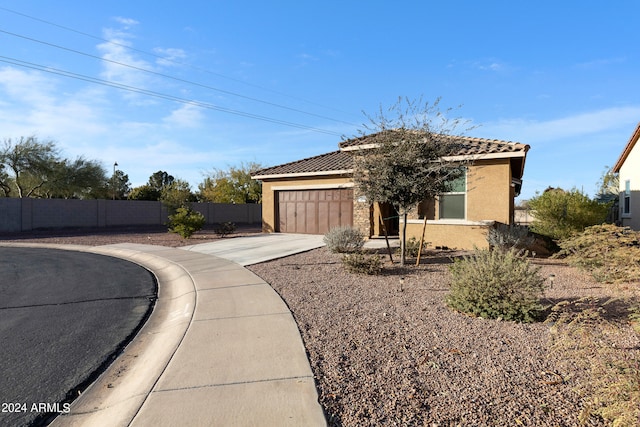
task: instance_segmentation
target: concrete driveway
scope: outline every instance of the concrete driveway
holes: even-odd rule
[[[180,249],[192,251],[215,256],[235,262],[243,266],[255,264],[307,251],[325,246],[322,235],[273,233],[252,236],[223,239],[213,242],[181,247]]]

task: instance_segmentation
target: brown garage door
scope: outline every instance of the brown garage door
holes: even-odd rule
[[[278,231],[289,233],[324,234],[331,228],[342,225],[353,225],[353,189],[324,189],[322,190],[309,190],[279,191],[277,201]]]

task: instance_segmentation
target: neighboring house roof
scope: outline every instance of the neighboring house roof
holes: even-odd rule
[[[360,149],[375,148],[375,140],[379,133],[344,141],[339,144],[340,150],[260,170],[254,173],[252,178],[259,179],[305,176],[346,174],[353,173],[353,160],[350,152]],[[467,159],[512,158],[519,158],[515,173],[517,178],[521,178],[524,170],[524,159],[530,146],[525,144],[496,140],[459,136],[453,136],[439,135],[446,138],[455,138],[460,144],[460,149],[446,160]]]
[[[324,175],[349,174],[353,172],[353,159],[351,154],[341,151],[332,152],[300,160],[280,165],[262,169],[254,173],[252,178],[257,179],[261,179],[303,176]]]
[[[613,170],[614,173],[619,173],[624,163],[637,142],[640,138],[640,124],[639,122],[634,132],[625,147],[614,167]]]

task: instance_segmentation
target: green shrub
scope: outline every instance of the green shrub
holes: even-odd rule
[[[466,256],[461,259],[457,259],[451,267],[452,279],[450,292],[446,298],[446,303],[452,308],[461,312],[480,317],[528,322],[534,321],[541,310],[539,300],[545,288],[544,280],[539,274],[539,267],[532,267],[527,259],[523,256],[518,254],[515,249],[503,251],[476,250],[472,256]]]
[[[614,225],[605,224],[586,228],[584,232],[562,240],[558,244],[562,250],[555,257],[565,257],[569,263],[590,272],[595,279],[602,282],[613,283],[628,282],[640,280],[640,232],[634,231],[627,227],[618,227]]]
[[[610,209],[610,204],[599,202],[590,198],[577,189],[567,191],[560,189],[550,189],[528,201],[533,212],[534,220],[531,226],[533,232],[550,237],[556,240],[570,237],[573,233],[582,232],[586,227],[603,223],[606,219]]]
[[[343,255],[342,262],[348,272],[361,274],[376,275],[382,271],[383,264],[379,255],[372,255],[368,256],[360,252]]]
[[[176,233],[186,239],[190,238],[193,234],[204,226],[205,222],[205,218],[201,213],[185,207],[181,207],[176,210],[175,214],[169,216],[168,229],[172,232]]]
[[[324,236],[324,241],[330,251],[334,253],[352,253],[360,251],[364,245],[364,236],[360,230],[349,226],[340,226],[330,229]]]
[[[406,255],[410,257],[416,258],[420,249],[420,240],[415,238],[416,237],[412,237],[408,239],[405,245]],[[423,249],[423,254],[425,249],[429,244],[429,242],[423,242],[422,251]]]
[[[234,233],[236,230],[236,225],[232,222],[225,222],[223,223],[217,224],[214,230],[217,235],[221,237],[225,237],[227,235]]]
[[[490,229],[487,235],[487,240],[491,248],[497,248],[503,250],[507,250],[512,248],[527,249],[534,243],[535,238],[531,236],[527,227],[513,224],[509,225],[500,223],[495,227]]]

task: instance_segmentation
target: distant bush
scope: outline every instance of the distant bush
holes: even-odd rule
[[[185,207],[181,207],[176,210],[175,214],[169,216],[168,229],[172,232],[176,233],[186,239],[190,238],[194,233],[202,229],[206,221],[204,216],[200,213],[191,209]]]
[[[227,235],[234,233],[236,230],[236,225],[232,222],[226,222],[218,224],[214,227],[214,231],[217,235],[221,237],[225,237]]]
[[[541,309],[539,301],[545,288],[544,280],[539,274],[539,268],[532,267],[527,259],[514,249],[503,251],[476,250],[472,256],[466,256],[462,259],[455,260],[451,267],[452,279],[450,292],[446,298],[446,303],[453,309],[472,315],[487,318],[528,322],[535,321]]]
[[[610,204],[599,202],[590,198],[577,189],[567,191],[560,189],[550,189],[541,194],[529,200],[529,207],[533,212],[534,220],[531,226],[533,232],[550,237],[556,240],[570,237],[573,233],[581,232],[587,227],[603,223],[606,219],[610,209]]]
[[[352,273],[375,275],[379,274],[382,270],[383,264],[379,255],[366,255],[360,252],[345,254],[342,259],[343,264],[347,270]]]
[[[554,256],[559,257],[565,257],[569,263],[590,272],[596,280],[608,283],[616,283],[640,280],[640,232],[634,231],[627,227],[620,227],[609,224],[587,227],[584,232],[562,240],[557,243],[562,250]]]
[[[364,245],[364,236],[360,230],[349,226],[340,226],[330,229],[324,236],[324,241],[330,251],[334,253],[352,253],[360,251]]]
[[[534,243],[535,239],[529,232],[528,227],[512,224],[497,224],[496,227],[489,229],[487,236],[487,241],[490,247],[505,250],[513,248],[523,249],[527,249]]]

